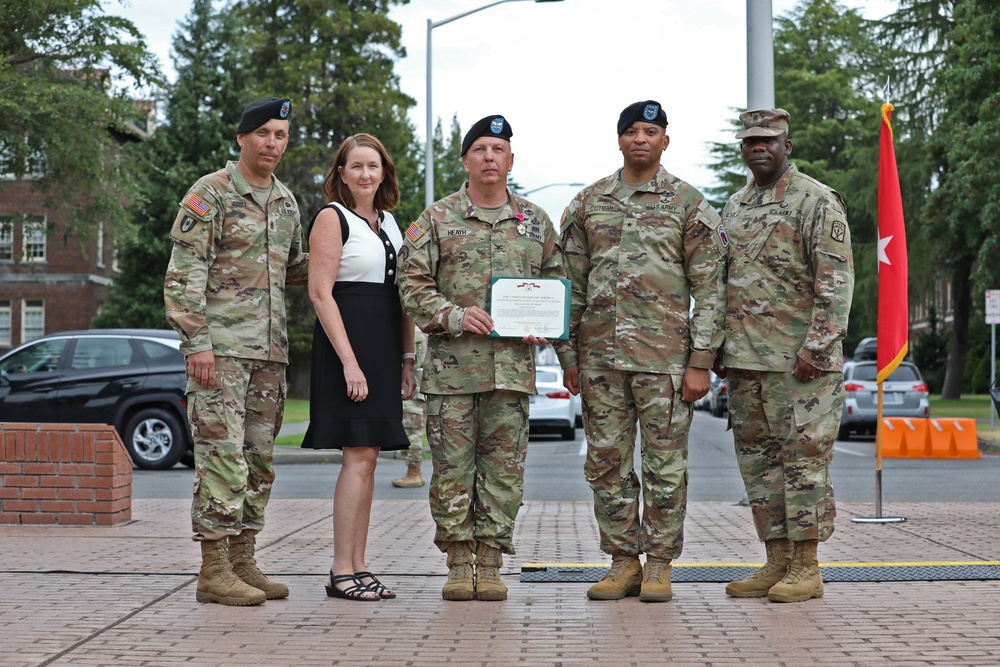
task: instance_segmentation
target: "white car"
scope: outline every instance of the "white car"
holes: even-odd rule
[[[575,426],[578,414],[582,414],[579,396],[573,397],[563,385],[563,372],[558,366],[539,366],[536,370],[536,386],[538,394],[529,397],[529,432],[538,434],[555,433],[565,440],[576,440]]]

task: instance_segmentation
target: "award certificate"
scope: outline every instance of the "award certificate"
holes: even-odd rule
[[[555,340],[568,339],[569,329],[569,312],[571,285],[570,281],[562,278],[534,278],[494,277],[491,283],[490,314],[494,322],[494,330],[489,336],[519,338],[529,335]]]

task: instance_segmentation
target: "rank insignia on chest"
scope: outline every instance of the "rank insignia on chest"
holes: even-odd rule
[[[196,193],[192,193],[183,201],[182,205],[201,217],[207,217],[211,210],[211,205],[209,204]]]
[[[728,247],[728,239],[727,235],[725,231],[724,225],[720,224],[716,230],[718,234],[723,247]]]
[[[831,238],[838,242],[844,242],[846,238],[847,228],[845,223],[841,221],[834,221],[831,230]]]
[[[412,242],[416,242],[418,240],[424,235],[424,231],[414,222],[406,229],[406,235],[408,239]]]

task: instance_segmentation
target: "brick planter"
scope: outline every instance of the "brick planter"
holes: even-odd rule
[[[131,520],[132,461],[114,427],[109,425],[92,425],[13,423],[1,423],[0,428],[0,451],[3,455],[0,465],[0,524],[87,525],[111,526]]]

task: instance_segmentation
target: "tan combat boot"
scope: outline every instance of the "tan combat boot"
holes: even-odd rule
[[[640,601],[647,602],[663,602],[672,600],[672,589],[670,581],[670,575],[672,567],[670,559],[647,557],[643,573],[643,579],[641,584]]]
[[[473,573],[473,555],[470,542],[457,542],[451,544],[447,550],[448,579],[442,590],[442,599],[452,601],[469,601],[474,599],[475,593]]]
[[[392,480],[392,484],[397,487],[404,488],[412,488],[424,486],[425,481],[421,473],[420,464],[412,465],[407,466],[407,471],[404,477]]]
[[[507,599],[508,589],[501,581],[499,571],[503,564],[502,553],[499,549],[480,543],[477,549],[475,568],[475,598],[482,601],[502,601]]]
[[[768,591],[768,599],[773,602],[800,602],[815,598],[822,597],[824,591],[822,578],[817,559],[817,552],[818,540],[805,541],[793,543],[794,551],[785,577]]]
[[[255,560],[255,538],[258,531],[245,529],[237,536],[229,538],[229,558],[234,574],[247,584],[265,593],[267,599],[276,599],[289,597],[289,588],[285,585],[271,580],[258,569]]]
[[[626,597],[639,595],[641,591],[643,575],[642,566],[637,556],[615,555],[610,569],[602,580],[589,588],[586,595],[589,599],[598,600],[614,600]]]
[[[262,604],[266,599],[265,593],[247,584],[234,574],[228,558],[228,550],[227,539],[213,541],[201,541],[202,564],[197,585],[196,598],[197,602],[212,602],[230,606],[245,606]]]
[[[765,541],[767,560],[763,566],[747,578],[737,581],[730,582],[726,587],[726,594],[733,597],[744,598],[764,597],[773,586],[784,578],[793,550],[792,542],[786,538],[779,538]]]

